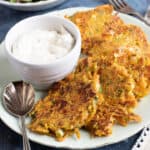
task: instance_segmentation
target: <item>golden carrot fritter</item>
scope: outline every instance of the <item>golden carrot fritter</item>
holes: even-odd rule
[[[104,98],[105,100],[97,107],[97,111],[95,115],[90,122],[86,125],[86,129],[90,131],[91,135],[96,136],[107,136],[111,134],[112,134],[113,125],[116,123],[122,125],[122,126],[126,126],[129,122],[140,122],[141,120],[140,116],[134,114],[132,110],[128,108],[128,106],[120,104],[120,103],[115,101],[114,99]]]
[[[133,93],[134,87],[135,87],[135,83],[132,77],[127,71],[124,67],[114,63],[115,64],[113,64],[109,66],[105,69],[101,70],[100,75],[101,73],[100,80],[101,85],[103,93],[103,94],[106,98],[107,101],[107,98],[112,99],[115,101],[119,102],[121,104],[128,105],[130,107],[135,107],[137,102],[137,101]]]
[[[98,92],[99,76],[93,72],[93,76],[88,76],[88,72],[91,70],[86,66],[87,70],[85,74],[82,74],[82,71],[77,73],[71,74],[65,79],[59,82],[54,84],[50,90],[48,96],[47,96],[42,100],[38,101],[30,115],[34,118],[29,126],[30,130],[36,132],[43,134],[51,134],[56,137],[56,139],[61,141],[62,140],[69,135],[75,133],[79,136],[79,131],[77,130],[89,122],[95,114],[97,106],[98,96]],[[88,61],[87,58],[81,60],[78,66],[79,67],[82,62]]]
[[[150,68],[150,58],[144,55],[144,53],[139,50],[140,51],[128,50],[128,49],[121,52],[119,52],[115,60],[116,63],[122,66],[124,66],[134,81],[135,82],[134,86],[133,93],[138,101],[140,97],[142,97],[146,95],[150,92],[149,75],[147,74],[146,76],[146,71],[147,73],[149,66]]]
[[[128,25],[123,22],[117,14],[113,12],[113,7],[109,5],[102,5],[104,6],[99,6],[89,11],[75,13],[73,16],[68,16],[68,18],[76,24],[79,28],[81,33],[82,39],[82,53],[87,54],[91,54],[92,52],[94,56],[96,52],[92,49],[96,49],[100,50],[101,46],[98,44],[104,41],[107,41],[112,43],[117,46],[117,48],[131,47],[133,48],[131,49],[139,49],[146,50],[148,47],[148,42],[146,37],[144,33],[141,29],[141,28],[134,25]],[[110,43],[106,43],[107,45]]]
[[[126,125],[130,122],[137,122],[141,121],[140,116],[134,114],[133,109],[137,104],[137,100],[133,92],[135,85],[135,83],[132,77],[127,71],[124,67],[114,63],[114,64],[108,66],[104,69],[101,69],[100,76],[100,80],[101,92],[103,96],[103,100],[98,106],[97,111],[95,115],[92,119],[87,125],[86,128],[90,131],[92,135],[99,136],[106,136],[112,133],[112,128],[115,123],[125,126]]]
[[[82,39],[82,48],[85,49],[89,43],[91,46],[91,38],[99,37],[97,38],[100,39],[103,31],[107,22],[112,18],[113,7],[109,5],[104,5],[102,6],[96,7],[96,8],[89,11],[82,12],[78,12],[76,13],[72,16],[68,16],[68,18],[76,24],[79,28],[81,33]]]

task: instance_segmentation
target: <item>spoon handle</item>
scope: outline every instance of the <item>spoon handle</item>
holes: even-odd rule
[[[25,116],[20,116],[21,124],[22,133],[23,139],[23,150],[31,150],[30,144],[27,136],[25,124]]]

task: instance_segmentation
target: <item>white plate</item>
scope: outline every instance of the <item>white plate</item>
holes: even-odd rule
[[[16,10],[25,11],[37,11],[46,9],[54,7],[66,1],[67,0],[42,0],[38,2],[21,3],[14,3],[4,0],[0,0],[0,5],[3,5]]]
[[[65,141],[61,142],[57,142],[54,138],[44,135],[39,135],[28,131],[28,135],[31,140],[38,143],[49,146],[58,147],[62,147],[76,149],[80,148],[81,149],[89,149],[103,146],[118,142],[127,138],[133,135],[143,128],[146,125],[150,123],[150,116],[149,118],[150,110],[150,95],[147,96],[141,101],[135,111],[136,113],[141,115],[142,119],[143,119],[141,123],[133,124],[131,124],[126,127],[124,127],[117,125],[114,126],[112,135],[108,137],[101,137],[91,138],[89,134],[85,131],[81,130],[81,139],[77,140],[74,136],[70,137],[68,137]],[[1,45],[0,50],[0,92],[2,92],[3,86],[4,85],[13,80],[19,80],[19,79],[15,72],[12,70],[7,61],[4,54],[4,47],[5,46]],[[0,117],[3,122],[10,128],[16,132],[20,134],[20,130],[18,124],[17,119],[7,113],[1,103],[0,108]],[[120,14],[120,17],[126,21],[126,22],[135,24],[140,26],[144,31],[147,35],[149,40],[150,40],[150,28],[138,20],[130,16],[122,14]],[[51,13],[45,15],[52,15],[50,14],[61,15],[70,15],[78,11],[85,10],[88,8],[70,8],[72,9],[68,9]],[[43,96],[44,93],[38,92],[36,92],[36,96],[37,96],[36,100]]]

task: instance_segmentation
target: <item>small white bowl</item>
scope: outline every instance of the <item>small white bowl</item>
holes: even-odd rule
[[[25,19],[16,24],[15,26],[10,29],[6,36],[5,41],[5,49],[6,55],[13,68],[15,68],[18,73],[24,81],[29,82],[37,89],[45,89],[49,88],[51,84],[58,81],[62,79],[72,71],[75,67],[79,58],[81,50],[81,37],[80,32],[77,26],[70,21],[62,17],[55,16],[49,15],[39,15],[41,16],[36,16]],[[19,35],[23,34],[24,32],[28,32],[35,29],[44,29],[49,30],[53,28],[57,29],[58,27],[59,29],[60,25],[64,26],[72,35],[74,37],[75,41],[74,45],[72,49],[68,54],[63,57],[56,60],[55,61],[48,64],[33,64],[21,61],[14,56],[13,55],[11,51],[12,45],[15,41]]]
[[[21,3],[17,2],[15,3],[4,0],[0,0],[0,5],[3,5],[12,9],[23,11],[37,11],[46,9],[54,7],[66,1],[67,0],[43,0],[36,2]]]

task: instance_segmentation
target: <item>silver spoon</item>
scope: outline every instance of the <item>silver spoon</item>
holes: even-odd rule
[[[10,83],[4,88],[3,97],[2,101],[5,108],[9,113],[19,118],[21,122],[21,128],[23,139],[23,150],[31,150],[30,144],[28,139],[27,136],[25,124],[25,116],[26,116],[28,112],[30,112],[34,104],[35,94],[34,89],[31,84],[26,83],[22,81],[15,81],[17,82],[12,82]]]

